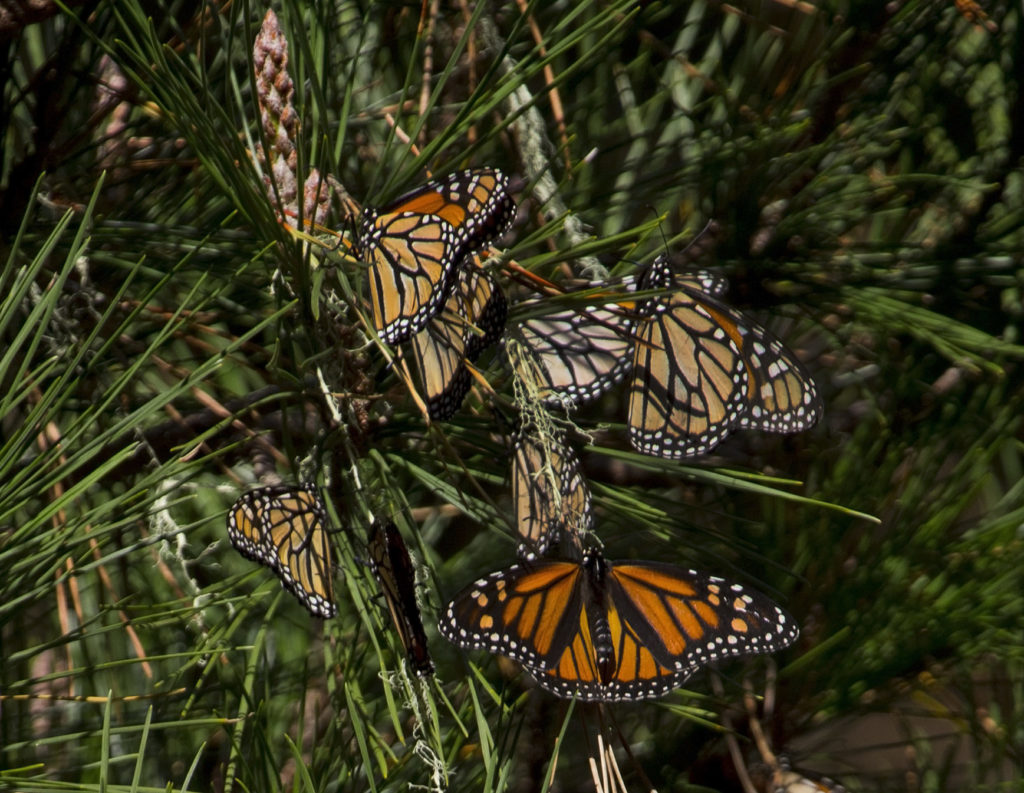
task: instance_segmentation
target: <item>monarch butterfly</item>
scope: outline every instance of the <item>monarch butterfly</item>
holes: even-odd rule
[[[373,570],[379,582],[393,622],[405,649],[409,660],[418,675],[423,676],[433,673],[434,667],[428,651],[427,642],[415,596],[415,573],[409,554],[396,526],[390,522],[375,521],[370,530],[370,548]]]
[[[457,411],[470,386],[470,375],[464,361],[475,361],[484,349],[498,339],[503,331],[508,311],[507,301],[494,279],[475,265],[469,264],[460,268],[458,284],[446,303],[443,311],[429,321],[426,327],[412,338],[412,351],[427,400],[428,413],[432,419],[447,420]]]
[[[539,364],[542,381],[537,394],[547,406],[578,405],[598,397],[624,378],[632,364],[631,318],[632,302],[609,303],[584,309],[570,308],[525,320],[515,330]],[[634,291],[636,287],[634,278],[627,278],[618,283],[594,282],[587,288],[606,287],[624,291]]]
[[[513,437],[512,486],[516,525],[524,541],[516,550],[521,557],[531,559],[544,554],[553,540],[566,531],[578,547],[580,535],[590,529],[592,523],[590,490],[579,470],[577,459],[561,434],[548,434],[543,440],[535,434],[530,425],[524,424]]]
[[[729,656],[774,652],[791,644],[800,633],[793,619],[766,596],[720,578],[660,562],[642,561],[607,562],[595,551],[587,551],[581,561],[540,561],[513,566],[476,581],[450,601],[440,625],[441,634],[462,648],[487,650],[518,660],[542,687],[561,697],[598,701],[639,700],[660,697],[679,686],[701,666]]]
[[[295,595],[302,605],[315,616],[327,618],[336,614],[331,573],[332,560],[325,509],[316,485],[307,484],[299,487],[285,485],[258,488],[242,494],[229,511],[227,519],[228,536],[235,547],[244,556],[267,566],[280,578],[283,587]]]
[[[642,279],[643,289],[671,288],[669,295],[648,299],[641,311],[645,318],[638,323],[634,345],[634,369],[628,414],[629,434],[633,446],[642,453],[674,459],[708,452],[736,428],[792,433],[813,426],[822,413],[822,403],[814,382],[802,364],[773,335],[718,299],[727,286],[724,280],[706,273],[674,277],[664,256],[657,259]]]
[[[497,169],[485,168],[463,171],[430,182],[409,192],[382,208],[365,210],[354,248],[356,257],[370,259],[369,280],[372,317],[377,332],[385,342],[396,343],[423,329],[431,317],[439,311],[451,292],[457,268],[466,257],[481,250],[504,233],[515,218],[516,206],[507,191],[507,178]]]

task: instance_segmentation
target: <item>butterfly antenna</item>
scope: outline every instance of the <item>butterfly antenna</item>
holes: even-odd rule
[[[702,228],[683,249],[680,255],[683,259],[680,265],[686,267],[696,263],[714,250],[718,242],[721,226],[715,219],[709,219]]]
[[[662,238],[666,256],[672,259],[673,269],[678,270],[691,267],[713,251],[718,242],[721,228],[720,224],[714,219],[709,219],[701,229],[690,239],[681,252],[673,257],[669,252],[669,243],[662,230]]]

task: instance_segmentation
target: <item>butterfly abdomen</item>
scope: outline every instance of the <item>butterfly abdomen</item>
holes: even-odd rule
[[[608,684],[614,677],[616,670],[616,658],[609,619],[617,619],[614,605],[608,596],[606,583],[609,564],[599,555],[586,554],[582,563],[588,574],[583,579],[585,611],[597,666],[597,673],[602,685]]]

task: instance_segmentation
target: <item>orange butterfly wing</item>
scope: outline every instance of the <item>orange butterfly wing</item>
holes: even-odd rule
[[[302,605],[314,615],[326,618],[336,615],[336,606],[333,600],[332,551],[326,527],[328,519],[316,485],[293,486],[284,485],[258,488],[242,494],[228,513],[228,535],[235,547],[244,555],[269,567],[279,578],[283,587],[295,595]]]
[[[719,299],[726,289],[725,280],[706,272],[674,277],[665,258],[659,256],[643,279],[643,289],[674,289],[665,296],[652,298],[646,304],[637,330],[629,411],[630,440],[638,452],[675,459],[709,452],[735,428],[744,428],[789,433],[812,427],[822,413],[822,403],[814,381],[793,354],[768,331]]]
[[[447,420],[457,412],[471,384],[466,362],[474,362],[484,350],[499,338],[504,328],[508,307],[500,287],[488,273],[474,265],[464,265],[460,270],[458,284],[440,313],[429,321],[424,329],[412,337],[412,355],[418,370],[430,417],[437,420]]]
[[[642,453],[674,459],[707,452],[721,441],[738,421],[745,409],[746,366],[737,343],[738,329],[731,322],[723,327],[721,315],[711,313],[705,305],[687,292],[680,291],[654,303],[652,314],[639,322],[634,349],[634,375],[631,387],[628,414],[630,441]]]
[[[487,649],[507,656],[525,665],[543,668],[556,663],[575,633],[579,614],[582,608],[580,586],[582,567],[572,562],[543,561],[525,565],[516,565],[478,580],[464,590],[451,601],[439,626],[443,635],[455,644],[468,649]]]
[[[571,545],[579,547],[579,535],[589,530],[592,522],[590,489],[579,470],[576,456],[561,434],[549,436],[547,447],[531,430],[529,426],[523,426],[513,435],[512,488],[516,527],[523,540],[516,552],[526,559],[545,554],[552,542],[564,536]]]
[[[463,171],[428,183],[406,194],[382,208],[365,210],[354,252],[357,257],[368,260],[371,310],[375,327],[382,339],[390,343],[397,343],[422,330],[447,299],[455,282],[457,269],[465,258],[485,248],[505,232],[515,218],[516,206],[507,191],[507,179],[499,170],[486,168]]]
[[[484,649],[516,659],[535,677],[540,685],[559,696],[599,701],[638,700],[661,696],[682,684],[699,667],[730,656],[771,652],[792,644],[800,632],[792,618],[766,596],[722,579],[660,562],[608,562],[592,551],[581,562],[545,561],[508,568],[477,581],[452,601],[441,624],[441,632],[454,643],[469,649]]]

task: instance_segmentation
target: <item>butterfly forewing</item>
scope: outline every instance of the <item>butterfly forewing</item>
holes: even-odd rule
[[[614,566],[609,587],[610,598],[616,604],[624,622],[629,625],[647,649],[663,664],[678,670],[694,669],[722,658],[738,655],[771,652],[788,646],[798,635],[797,625],[781,608],[764,595],[723,579],[657,562],[621,562]]]
[[[525,320],[515,330],[541,368],[542,382],[538,384],[538,395],[547,406],[578,405],[600,396],[624,378],[632,364],[631,313],[636,308],[631,300],[582,308],[568,308]],[[587,288],[606,286],[624,292],[634,291],[636,283],[630,278],[615,284],[596,283]]]
[[[672,458],[704,453],[719,443],[737,422],[745,408],[746,368],[730,328],[720,328],[717,318],[687,292],[676,292],[664,303],[659,303],[651,315],[640,322],[635,343],[634,372],[628,412],[631,442],[642,453]]]
[[[462,257],[477,253],[506,232],[516,217],[516,206],[508,191],[508,180],[499,170],[491,168],[469,169],[429,183],[427,187],[442,200],[427,211],[438,214],[455,228],[460,242],[465,246],[461,253]]]
[[[729,282],[725,277],[707,270],[695,270],[680,274],[675,273],[671,263],[666,255],[661,254],[639,276],[639,289],[644,290],[670,289],[676,287],[685,288],[718,298],[722,297],[729,291]]]
[[[714,296],[697,292],[694,286],[680,279],[682,285],[697,301],[702,302],[708,313],[738,346],[746,374],[743,394],[745,406],[736,427],[786,433],[801,431],[815,425],[822,412],[822,403],[814,380],[792,352],[768,331],[735,309],[723,303]]]
[[[722,276],[703,270],[675,276],[674,283],[679,287],[699,292],[712,297],[722,297],[728,292],[729,286],[728,280]],[[673,280],[667,283],[672,284]]]
[[[307,489],[296,489],[291,492],[277,495],[265,507],[262,515],[268,540],[274,551],[275,569],[286,588],[294,594],[307,609],[317,616],[330,617],[335,615],[336,607],[333,599],[332,560],[331,548],[326,528],[327,520],[324,508],[317,492]]]
[[[533,668],[543,669],[557,664],[566,646],[575,632],[581,608],[580,566],[576,563],[542,561],[511,567],[480,579],[457,595],[449,604],[440,626],[443,635],[458,646],[468,649],[484,649],[507,656]]]

